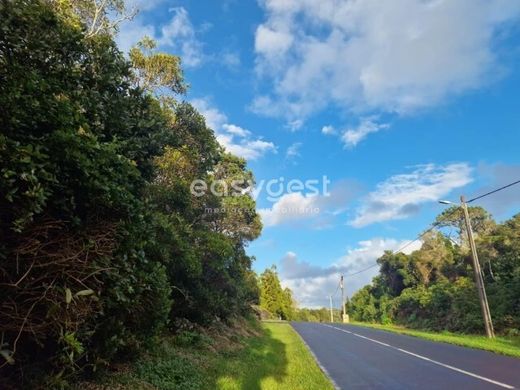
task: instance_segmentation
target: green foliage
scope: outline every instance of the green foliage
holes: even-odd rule
[[[394,323],[416,328],[462,332],[483,333],[483,323],[469,255],[464,236],[465,232],[459,209],[451,208],[442,213],[437,219],[438,226],[442,227],[449,226],[458,228],[461,235],[459,239],[460,245],[456,244],[439,232],[431,232],[424,236],[422,248],[410,254],[386,252],[378,261],[380,265],[380,274],[374,278],[371,286],[365,286],[354,295],[349,305],[349,313],[354,320],[387,324]],[[515,333],[520,327],[520,244],[520,214],[498,226],[486,211],[478,207],[471,207],[470,212],[473,219],[472,227],[477,233],[477,243],[494,325],[497,331],[505,333]]]
[[[326,308],[314,309],[303,308],[299,308],[295,311],[293,320],[297,321],[314,322],[330,322],[330,309]],[[341,312],[337,309],[333,309],[333,316],[334,320],[338,320],[341,316]]]
[[[353,320],[359,321],[372,322],[376,321],[377,317],[377,312],[375,304],[375,299],[371,293],[371,289],[370,286],[366,286],[360,290],[350,299],[349,306],[349,313],[352,317]]]
[[[156,42],[148,37],[144,37],[137,45],[130,50],[129,56],[134,70],[136,83],[142,88],[153,93],[160,88],[167,88],[172,92],[180,94],[185,93],[187,88],[183,78],[182,70],[180,66],[180,58],[176,56],[164,53],[156,53],[152,51],[156,48]]]
[[[295,305],[292,296],[291,290],[287,288],[283,289],[280,282],[275,266],[267,269],[261,274],[259,279],[260,293],[260,307],[271,313],[276,319],[289,320],[293,320],[295,316]]]
[[[97,387],[105,389],[205,389],[209,390],[222,389],[317,389],[321,390],[332,389],[330,382],[319,368],[301,339],[289,324],[277,323],[265,323],[260,325],[257,321],[245,325],[243,321],[233,326],[221,326],[209,329],[208,343],[179,344],[177,338],[165,338],[160,346],[154,348],[145,356],[140,357],[138,361],[133,363],[125,370],[120,370],[104,375]],[[196,337],[197,332],[189,332],[190,336]],[[77,386],[78,390],[85,387]]]
[[[167,87],[177,94],[186,89],[178,57],[153,54],[150,41],[135,49],[129,63],[113,42],[110,13],[124,13],[124,4],[121,0],[95,3],[81,0],[0,1],[0,276],[0,332],[2,336],[0,371],[7,382],[26,389],[46,383],[49,388],[62,388],[79,372],[93,371],[115,360],[132,357],[149,345],[166,327],[175,327],[181,317],[203,323],[247,313],[250,304],[258,301],[258,287],[244,245],[259,235],[261,227],[253,199],[246,193],[236,197],[192,196],[189,186],[194,179],[231,181],[235,178],[254,179],[244,160],[225,154],[201,115],[189,104],[149,93],[153,88]],[[217,207],[235,207],[239,211],[215,215],[206,213],[207,204]],[[176,367],[156,367],[153,381],[161,381],[162,372]],[[96,20],[96,6],[103,6]],[[135,81],[147,78],[147,86]]]
[[[136,375],[143,380],[157,388],[165,390],[176,390],[181,388],[187,390],[196,389],[200,389],[199,383],[204,382],[202,378],[203,374],[197,366],[187,359],[181,357],[171,358],[158,358],[138,364],[136,368]]]
[[[435,221],[439,227],[451,227],[457,229],[459,234],[459,238],[463,246],[467,246],[467,234],[463,211],[461,207],[457,206],[451,206],[438,215]],[[481,207],[468,207],[468,212],[470,217],[472,230],[475,235],[487,235],[494,228],[495,224],[490,214],[486,210]]]

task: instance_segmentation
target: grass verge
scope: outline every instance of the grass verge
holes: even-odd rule
[[[435,332],[411,329],[395,325],[386,325],[355,322],[350,323],[356,326],[368,327],[421,338],[433,341],[453,344],[466,347],[485,350],[504,355],[520,358],[520,337],[497,337],[494,339],[489,339],[485,336],[454,333],[445,331],[441,332]]]
[[[259,323],[255,321],[242,321],[231,327],[221,325],[214,329],[183,332],[174,337],[164,338],[158,347],[132,364],[113,368],[95,383],[82,383],[77,387],[86,390],[115,389],[170,390],[177,389],[190,390],[194,389],[251,390],[297,389],[322,390],[333,389],[332,385],[320,369],[299,337],[288,323]]]
[[[220,360],[217,371],[220,373],[217,382],[217,389],[270,389],[295,389],[322,390],[333,389],[332,385],[317,365],[314,359],[292,327],[287,323],[276,323],[272,322],[263,324],[264,333],[261,337],[251,340],[246,348],[232,358]]]

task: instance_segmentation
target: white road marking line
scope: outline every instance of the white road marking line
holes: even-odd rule
[[[415,357],[432,363],[452,370],[487,382],[491,383],[504,388],[511,389],[515,389],[515,387],[507,384],[466,371],[453,366],[448,365],[435,360],[429,358],[385,343],[350,331],[344,329],[329,325],[323,324],[324,326],[350,334],[376,343],[399,351]]]

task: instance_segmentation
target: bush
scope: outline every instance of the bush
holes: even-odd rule
[[[212,196],[193,198],[188,187],[195,178],[208,180],[239,178],[254,179],[244,160],[225,153],[202,117],[190,104],[176,102],[171,96],[159,98],[139,87],[140,74],[157,71],[156,67],[134,69],[118,49],[108,31],[86,38],[81,18],[90,11],[84,8],[77,16],[71,12],[82,2],[28,0],[0,2],[0,278],[1,387],[64,387],[77,372],[97,369],[119,359],[131,358],[155,341],[161,330],[181,317],[203,323],[247,313],[250,303],[258,302],[258,288],[244,244],[259,235],[261,226],[252,198],[246,194],[227,200]],[[208,205],[218,208],[227,202],[249,206],[243,214],[206,215],[204,208]],[[148,368],[160,382],[162,370],[178,369],[182,377],[188,366],[181,362],[178,366]],[[179,64],[179,58],[144,53],[140,60],[168,58],[170,64]],[[181,69],[172,66],[174,79],[182,83]]]

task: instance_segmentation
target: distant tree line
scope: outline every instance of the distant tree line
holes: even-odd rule
[[[352,320],[366,322],[402,325],[415,328],[473,333],[484,333],[484,327],[476,287],[474,281],[471,256],[462,211],[459,207],[454,206],[446,210],[436,218],[434,229],[423,235],[421,248],[410,254],[387,252],[376,261],[380,267],[379,275],[374,278],[372,283],[358,290],[346,304],[346,310]],[[474,232],[495,330],[503,334],[520,335],[520,213],[498,225],[489,213],[481,207],[468,207]],[[275,266],[266,270],[259,276],[260,306],[271,314],[273,318],[286,320],[330,322],[330,312],[328,308],[312,309],[298,308],[290,289],[282,287]],[[339,322],[340,316],[339,310],[334,310],[334,320]]]
[[[293,297],[292,291],[287,287],[283,288],[280,281],[276,268],[274,266],[265,270],[259,277],[260,301],[260,307],[269,313],[271,319],[277,319],[291,321],[326,322],[330,322],[330,308],[299,308]],[[340,313],[339,309],[333,309],[333,316],[335,321],[339,321]]]
[[[370,284],[357,291],[347,305],[347,310],[353,320],[388,324],[393,323],[418,328],[463,332],[482,333],[484,329],[471,263],[471,257],[461,208],[454,206],[441,213],[436,220],[437,230],[433,230],[424,236],[421,248],[410,254],[386,252],[378,261],[380,271]],[[469,209],[491,312],[495,328],[499,333],[520,334],[520,213],[498,225],[487,211],[479,207],[470,207]],[[452,238],[449,232],[456,232]]]
[[[260,234],[262,226],[253,201],[245,189],[253,178],[244,160],[224,152],[201,115],[189,104],[178,100],[186,90],[179,57],[156,52],[153,40],[145,39],[130,51],[128,59],[115,45],[110,15],[123,12],[122,0],[99,2],[87,0],[0,0],[0,388],[62,388],[79,372],[90,373],[115,361],[131,357],[151,343],[163,331],[176,328],[186,320],[203,324],[243,314],[260,298],[256,276],[251,269],[252,258],[245,254],[245,245]],[[237,196],[191,195],[190,183],[197,178],[209,183],[243,180],[245,188]],[[223,209],[221,213],[205,214],[206,207]]]

